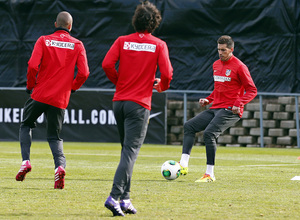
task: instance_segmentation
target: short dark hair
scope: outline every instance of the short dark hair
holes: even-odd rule
[[[161,21],[162,20],[160,11],[157,9],[155,5],[147,1],[145,1],[138,5],[135,11],[134,15],[132,19],[132,24],[134,28],[137,32],[142,32],[146,31],[149,33],[153,33],[154,31],[159,25]]]
[[[234,48],[234,43],[233,39],[229,36],[228,35],[224,35],[220,37],[217,41],[218,44],[226,44],[228,49]]]

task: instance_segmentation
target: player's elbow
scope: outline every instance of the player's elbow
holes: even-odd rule
[[[102,63],[102,67],[105,72],[110,69],[113,68],[114,68],[114,64],[113,64],[106,59],[104,59]]]
[[[103,70],[107,69],[107,65],[108,66],[106,62],[104,61],[103,60],[102,65]]]
[[[248,86],[246,89],[245,87],[246,93],[252,94],[254,96],[258,95],[257,94],[257,89],[255,85],[250,85],[252,86]]]
[[[256,96],[257,94],[257,89],[255,85],[252,89],[253,96]]]
[[[32,62],[28,62],[28,72],[37,72],[39,68],[39,65],[36,64]]]

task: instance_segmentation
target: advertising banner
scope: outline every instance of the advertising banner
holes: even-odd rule
[[[119,142],[119,136],[114,115],[112,108],[112,104],[113,92],[99,91],[88,91],[80,90],[73,94],[72,93],[69,105],[65,112],[65,117],[61,137],[64,141],[85,142]],[[0,141],[17,141],[19,134],[19,127],[22,119],[23,105],[30,96],[23,90],[5,90],[0,90]],[[166,143],[166,93],[158,93],[154,92],[152,99],[152,109],[150,115],[148,130],[145,141],[145,143],[162,144]],[[46,119],[43,114],[37,121],[37,126],[32,133],[33,140],[39,140],[46,141]]]

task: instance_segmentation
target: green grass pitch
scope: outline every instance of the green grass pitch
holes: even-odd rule
[[[134,168],[131,191],[131,200],[139,212],[135,215],[126,215],[126,218],[135,219],[258,219],[300,219],[300,181],[292,181],[293,176],[300,176],[300,149],[218,147],[215,168],[216,182],[210,183],[194,183],[204,173],[206,168],[205,150],[204,146],[195,146],[192,151],[189,167],[189,174],[172,181],[165,180],[160,173],[161,164],[170,159],[179,161],[181,154],[181,146],[161,145],[149,145],[145,144],[142,148]],[[48,142],[33,142],[31,149],[31,156],[32,170],[23,182],[18,182],[14,179],[21,165],[20,147],[18,142],[0,142],[0,219],[111,219],[112,213],[104,207],[104,202],[110,191],[114,174],[119,161],[120,153],[120,144],[108,143],[80,143],[64,142],[64,150],[67,160],[65,190],[54,190],[54,165]]]

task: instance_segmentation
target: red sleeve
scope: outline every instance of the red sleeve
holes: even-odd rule
[[[213,102],[214,98],[214,89],[213,92],[207,97],[206,98],[209,102],[209,103]]]
[[[173,69],[169,58],[169,54],[167,46],[165,42],[162,45],[162,46],[158,59],[158,63],[159,69],[161,73],[161,87],[162,91],[163,91],[167,90],[170,86],[170,83],[172,79],[173,73]]]
[[[118,80],[118,73],[115,67],[116,64],[119,59],[120,54],[119,43],[119,38],[118,38],[111,47],[107,53],[102,63],[102,67],[108,78],[112,83],[116,85]]]
[[[212,103],[214,100],[214,89],[211,94],[207,97],[205,98],[210,102],[208,103]],[[213,71],[215,69],[214,66],[216,63],[215,61],[213,65]]]
[[[39,70],[39,66],[41,62],[43,54],[43,37],[40,37],[37,41],[35,45],[31,56],[29,62],[28,60],[27,78],[27,87],[30,91],[31,90],[34,88],[36,81],[36,77]]]
[[[239,77],[243,86],[245,90],[245,94],[235,101],[234,106],[241,107],[242,107],[253,99],[257,94],[257,89],[255,85],[248,69],[245,65],[241,65],[238,74],[239,72]]]
[[[87,79],[89,75],[89,70],[87,58],[86,53],[86,51],[83,44],[81,42],[79,45],[79,52],[76,63],[78,71],[76,77],[73,81],[72,88],[74,91],[80,88]]]

